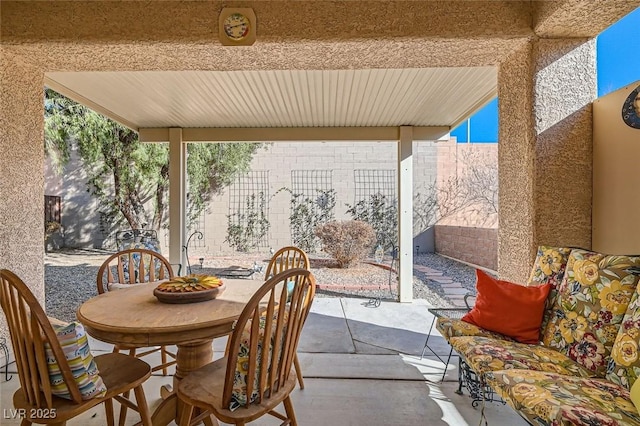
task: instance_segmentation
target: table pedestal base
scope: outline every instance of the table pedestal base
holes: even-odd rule
[[[152,422],[154,426],[166,426],[173,421],[178,423],[182,406],[175,391],[181,379],[185,377],[191,372],[213,361],[213,351],[212,340],[206,340],[187,344],[178,345],[176,371],[173,380],[173,386],[169,385],[164,385],[161,387],[160,394],[163,400],[152,415]],[[210,416],[203,420],[205,425],[212,426],[218,422]]]

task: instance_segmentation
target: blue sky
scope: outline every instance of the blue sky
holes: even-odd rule
[[[602,96],[636,81],[640,80],[640,7],[604,31],[597,38],[597,74],[598,96]],[[498,120],[497,99],[496,98],[471,117],[470,122],[471,142],[497,142],[498,135],[497,126]],[[469,129],[466,122],[452,130],[451,135],[456,136],[459,142],[466,142]]]

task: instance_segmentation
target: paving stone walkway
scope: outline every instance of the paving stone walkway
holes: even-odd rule
[[[464,298],[469,292],[469,290],[463,287],[461,283],[455,281],[449,277],[445,276],[443,272],[421,265],[414,265],[414,273],[418,272],[422,274],[427,278],[439,284],[444,293],[445,298],[455,307],[466,307]]]

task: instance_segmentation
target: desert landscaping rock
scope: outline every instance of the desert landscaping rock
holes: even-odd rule
[[[67,321],[75,321],[77,308],[85,301],[97,295],[96,280],[98,268],[111,252],[103,250],[63,250],[45,254],[45,286],[46,310],[48,315]],[[398,300],[396,272],[389,270],[391,259],[384,260],[382,265],[375,265],[363,262],[346,269],[337,268],[329,258],[311,254],[311,269],[318,283],[317,297],[356,297],[365,299]],[[475,286],[475,268],[462,263],[436,254],[422,254],[414,257],[414,264],[426,268],[414,268],[413,287],[413,298],[424,299],[432,306],[451,307],[456,297],[448,298],[443,286],[431,278],[437,278],[441,281],[443,276],[450,278],[453,282],[460,283],[462,288],[473,291]],[[233,266],[262,269],[254,273],[253,278],[262,278],[270,255],[258,254],[239,254],[235,256],[206,257],[201,268],[197,258],[191,262],[191,272],[216,275],[223,269]],[[186,266],[182,271],[182,275],[189,273]],[[442,272],[441,276],[434,276],[434,271]]]

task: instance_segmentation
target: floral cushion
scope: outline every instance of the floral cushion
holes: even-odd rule
[[[564,276],[569,256],[572,249],[564,247],[554,247],[542,245],[538,247],[537,253],[527,286],[539,286],[547,284],[551,284],[551,288],[545,303],[544,313],[541,325],[541,330],[545,329],[550,317],[551,308],[554,303],[558,293],[558,288]]]
[[[541,244],[538,248],[536,257],[527,286],[537,286],[549,283],[555,288],[560,284],[563,278],[571,248],[545,246]]]
[[[472,370],[480,375],[490,371],[514,369],[526,369],[572,375],[582,377],[593,377],[593,372],[585,368],[557,351],[542,346],[488,338],[484,337],[467,336],[465,337],[454,337],[450,339],[451,346],[463,357]]]
[[[502,334],[487,330],[459,319],[453,319],[445,317],[438,317],[436,323],[436,328],[448,342],[451,337],[468,336],[479,336],[507,340],[514,340],[511,338]]]
[[[630,389],[640,374],[640,359],[638,347],[640,340],[640,288],[636,288],[636,290],[625,314],[618,334],[612,348],[607,370],[607,379]]]
[[[487,373],[484,380],[513,408],[532,424],[553,426],[590,425],[623,426],[640,425],[640,415],[631,401],[629,392],[626,388],[602,379],[573,377],[560,374],[526,370],[505,370]]]
[[[234,376],[234,382],[229,410],[233,411],[242,406],[247,405],[247,384],[249,380],[249,358],[252,320],[249,320],[244,328],[238,352],[238,356]],[[249,397],[249,403],[253,403],[260,397],[258,389],[261,366],[265,368],[269,368],[271,364],[271,359],[273,352],[273,345],[276,328],[276,319],[279,311],[275,311],[272,324],[271,342],[269,342],[268,359],[266,363],[261,360],[262,350],[264,340],[266,321],[266,314],[262,315],[259,320],[258,355],[257,367],[253,379],[252,393]],[[282,332],[283,337],[286,333],[287,313],[285,310],[284,325]]]
[[[573,249],[569,257],[566,272],[558,290],[558,294],[550,313],[550,319],[543,332],[544,345],[562,352],[585,367],[595,372],[600,377],[604,377],[609,356],[624,316],[638,281],[638,276],[633,273],[634,268],[640,267],[640,257],[606,255],[580,249]]]

